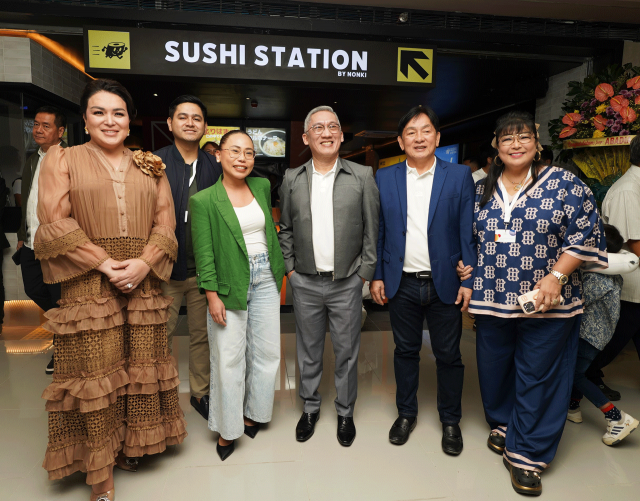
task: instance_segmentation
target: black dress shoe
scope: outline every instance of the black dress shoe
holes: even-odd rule
[[[539,496],[542,492],[542,487],[540,474],[537,472],[528,470],[511,465],[504,457],[503,462],[506,468],[509,470],[513,489],[520,494]]]
[[[498,433],[492,431],[489,436],[487,442],[488,447],[495,452],[499,454],[503,454],[505,447],[505,437]]]
[[[447,454],[456,456],[461,453],[463,446],[462,434],[458,424],[443,424],[442,450]]]
[[[191,404],[196,410],[204,419],[208,421],[209,413],[209,397],[210,396],[206,395],[201,398],[199,403],[195,396],[191,396],[190,401]]]
[[[54,359],[53,354],[45,370],[45,372],[48,376],[49,375],[53,374],[54,370]]]
[[[301,417],[297,424],[296,429],[296,440],[299,442],[305,442],[313,436],[315,429],[315,425],[319,419],[320,411],[316,413],[309,413],[303,412]]]
[[[218,441],[216,448],[216,450],[221,460],[224,461],[234,452],[235,441],[226,446],[223,446],[219,444],[219,442]]]
[[[352,417],[338,416],[337,437],[339,443],[343,446],[347,447],[351,446],[355,438],[356,434],[356,430],[353,419]]]
[[[404,445],[408,440],[410,433],[415,429],[417,422],[417,417],[409,417],[409,418],[400,416],[396,419],[389,432],[389,441],[395,445]]]
[[[257,434],[260,429],[260,423],[256,423],[256,424],[252,426],[244,425],[244,434],[248,436],[253,439]]]

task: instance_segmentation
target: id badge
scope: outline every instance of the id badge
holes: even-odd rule
[[[504,229],[497,229],[495,232],[495,242],[506,243],[516,243],[516,231],[512,230]]]

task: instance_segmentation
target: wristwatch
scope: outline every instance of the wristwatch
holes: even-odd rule
[[[556,270],[551,270],[551,274],[555,276],[558,280],[560,285],[566,285],[568,282],[568,276],[563,274],[560,272]]]

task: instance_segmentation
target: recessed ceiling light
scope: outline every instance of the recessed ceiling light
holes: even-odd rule
[[[152,94],[156,97],[159,95],[156,93]]]
[[[246,100],[250,100],[250,97],[246,97]]]

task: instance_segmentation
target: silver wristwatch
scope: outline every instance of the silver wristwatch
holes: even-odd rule
[[[561,273],[561,272],[552,269],[550,273],[558,279],[560,285],[566,285],[568,282],[568,276]]]

